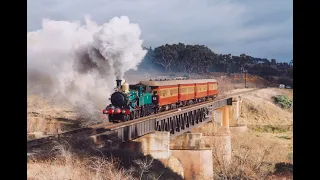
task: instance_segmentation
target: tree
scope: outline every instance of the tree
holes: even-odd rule
[[[154,62],[164,67],[164,71],[166,72],[170,71],[170,67],[173,61],[175,61],[178,57],[179,56],[177,52],[173,49],[169,46],[171,45],[166,44],[165,46],[162,46],[155,48],[154,52],[155,54]]]

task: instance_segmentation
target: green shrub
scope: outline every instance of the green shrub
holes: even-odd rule
[[[274,99],[275,103],[279,105],[280,105],[281,108],[290,109],[292,108],[293,101],[286,96],[284,95],[277,95],[279,96],[275,96]]]

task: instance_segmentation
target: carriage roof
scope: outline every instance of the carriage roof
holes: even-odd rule
[[[141,81],[138,83],[144,85],[149,86],[166,86],[182,84],[188,84],[203,83],[214,82],[218,82],[214,79],[196,79],[192,80],[171,80],[157,81],[151,80],[153,81]]]

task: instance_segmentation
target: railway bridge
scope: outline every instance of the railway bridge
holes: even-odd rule
[[[219,98],[216,100],[208,101],[161,113],[154,115],[116,124],[95,126],[88,128],[79,129],[54,136],[28,141],[28,149],[46,144],[61,138],[77,138],[81,137],[86,139],[92,141],[94,145],[100,147],[117,146],[121,148],[127,148],[133,151],[141,151],[146,155],[150,155],[154,158],[160,160],[174,171],[186,179],[191,179],[196,176],[201,179],[213,179],[213,164],[222,163],[227,166],[231,161],[231,141],[230,132],[235,131],[246,131],[246,126],[238,125],[238,118],[240,114],[242,100],[238,95],[257,90],[257,89],[252,90]],[[199,133],[191,133],[194,131],[201,132],[201,129],[205,123],[212,123],[214,127],[210,135]],[[211,142],[220,147],[212,149]],[[213,153],[217,153],[219,158],[213,158]]]

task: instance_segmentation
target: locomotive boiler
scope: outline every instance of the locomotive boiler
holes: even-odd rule
[[[117,86],[115,92],[111,96],[110,101],[111,99],[111,104],[104,109],[103,112],[104,114],[108,114],[109,121],[114,122],[125,121],[135,119],[144,116],[151,115],[154,110],[155,105],[152,102],[152,93],[150,87],[139,84],[134,85],[130,85],[125,81],[121,86],[121,80],[117,80]]]

